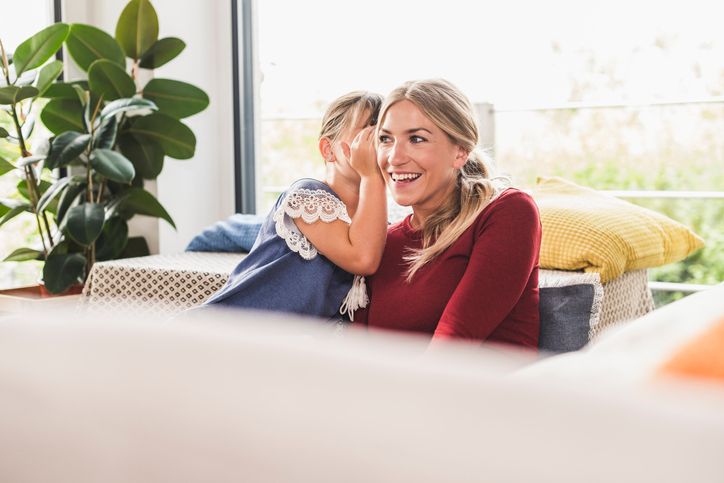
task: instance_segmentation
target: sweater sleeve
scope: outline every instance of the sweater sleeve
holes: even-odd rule
[[[484,340],[498,327],[519,301],[538,262],[541,236],[540,218],[537,207],[529,195],[519,192],[513,195],[500,198],[490,209],[489,215],[476,227],[474,244],[466,271],[445,308],[434,334],[434,339],[453,338]]]

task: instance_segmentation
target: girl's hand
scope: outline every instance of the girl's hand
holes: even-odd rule
[[[360,131],[353,140],[351,147],[345,143],[342,144],[343,151],[350,161],[350,165],[362,178],[369,177],[375,177],[380,175],[377,162],[376,149],[374,138],[375,126],[368,126]]]

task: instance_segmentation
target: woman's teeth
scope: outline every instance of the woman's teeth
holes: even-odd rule
[[[391,173],[390,177],[394,182],[407,181],[411,181],[416,179],[422,175],[419,173]]]

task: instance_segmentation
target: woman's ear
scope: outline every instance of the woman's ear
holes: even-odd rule
[[[466,150],[460,146],[456,146],[457,152],[456,150],[456,154],[453,165],[454,169],[459,169],[463,167],[463,165],[467,162],[470,152]]]
[[[334,162],[335,158],[333,150],[331,141],[326,137],[322,137],[319,141],[319,150],[326,163],[327,162]]]

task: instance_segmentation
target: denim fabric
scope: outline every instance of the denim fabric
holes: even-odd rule
[[[218,304],[242,308],[248,308],[286,312],[329,318],[336,315],[343,300],[352,286],[353,275],[338,267],[321,254],[317,254],[313,259],[306,260],[288,247],[286,241],[277,234],[273,218],[274,214],[282,205],[288,193],[300,189],[316,190],[321,189],[337,196],[326,184],[310,179],[296,181],[286,192],[282,193],[262,225],[255,243],[250,252],[232,272],[226,285],[204,304]]]
[[[189,242],[186,251],[221,252],[249,252],[254,244],[265,217],[257,215],[235,214],[225,220],[219,221],[206,228]]]
[[[588,283],[558,287],[540,287],[540,326],[539,349],[546,351],[559,353],[572,351],[580,349],[588,343],[589,339],[590,321],[592,314],[595,291],[593,286]]]

